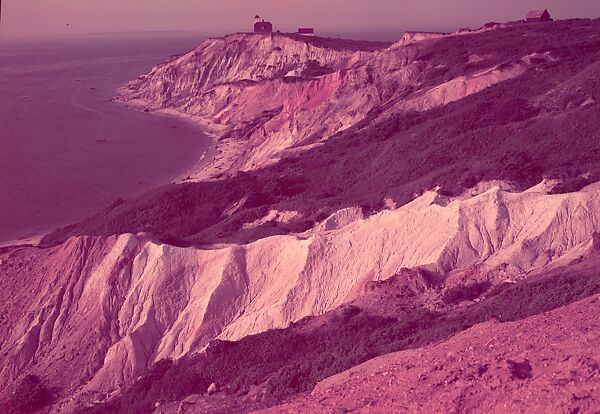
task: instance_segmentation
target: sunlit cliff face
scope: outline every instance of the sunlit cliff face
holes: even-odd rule
[[[390,278],[404,268],[423,267],[443,278],[446,274],[476,266],[478,275],[494,274],[493,283],[518,280],[524,273],[563,265],[587,252],[591,247],[593,232],[599,230],[600,196],[596,185],[580,193],[563,195],[548,195],[539,192],[509,193],[495,187],[477,196],[453,201],[430,192],[402,207],[363,219],[361,211],[336,213],[315,229],[303,234],[266,238],[244,246],[232,246],[211,250],[180,248],[154,243],[145,236],[77,237],[56,248],[40,251],[34,248],[24,248],[2,256],[3,285],[20,301],[6,309],[6,317],[13,328],[2,338],[10,357],[3,359],[2,376],[5,385],[22,372],[33,367],[54,372],[51,376],[57,382],[68,373],[68,388],[90,391],[109,391],[141,374],[155,362],[164,358],[176,358],[199,351],[214,338],[234,340],[273,328],[282,328],[309,315],[319,315],[344,303],[367,281]]]
[[[130,200],[121,200],[87,220],[47,235],[43,248],[18,246],[0,252],[0,292],[8,292],[0,341],[7,354],[0,362],[0,385],[8,396],[13,384],[32,371],[63,390],[55,410],[94,404],[99,413],[114,401],[163,412],[162,403],[190,403],[240,403],[246,411],[309,391],[317,382],[378,355],[417,347],[414,365],[401,367],[403,374],[423,365],[412,386],[436,377],[427,385],[453,392],[440,406],[460,409],[467,388],[486,396],[502,385],[502,404],[518,403],[511,390],[533,385],[542,360],[527,355],[527,342],[515,343],[504,328],[502,343],[510,352],[496,354],[494,362],[469,363],[468,354],[480,361],[496,349],[494,325],[519,319],[519,339],[548,315],[543,312],[574,306],[600,292],[594,268],[598,260],[600,199],[596,105],[600,55],[597,23],[574,21],[541,26],[515,24],[456,34],[409,33],[395,44],[300,38],[290,35],[236,34],[206,41],[189,53],[175,57],[128,84],[118,99],[146,110],[178,114],[202,125],[215,137],[217,157],[190,182],[170,185]],[[281,344],[280,360],[257,357],[256,365],[239,371],[232,361],[245,342],[251,351]],[[297,357],[294,344],[327,337],[331,348],[324,359]],[[595,364],[580,361],[557,369],[557,373],[579,368],[590,385]],[[548,322],[558,331],[568,330],[569,310]],[[342,393],[356,395],[353,381],[345,381]],[[455,373],[456,352],[469,351]],[[489,339],[483,345],[472,338],[473,331]],[[554,384],[536,382],[532,394]],[[343,337],[339,344],[329,339],[337,332]],[[560,343],[571,344],[569,335],[562,334]],[[288,412],[301,412],[292,402]],[[161,394],[166,383],[172,395]],[[453,335],[464,335],[457,346]]]
[[[364,120],[374,109],[387,108],[380,118],[390,117],[401,112],[424,111],[456,101],[498,83],[518,76],[531,67],[550,59],[549,55],[527,56],[500,67],[493,64],[473,73],[433,85],[424,85],[424,80],[438,68],[429,67],[419,56],[431,41],[440,38],[439,34],[407,33],[401,41],[392,45],[316,39],[312,40],[284,35],[232,35],[222,39],[209,39],[191,52],[155,68],[148,74],[129,84],[125,97],[153,109],[174,109],[195,117],[222,139],[245,141],[243,157],[233,156],[218,169],[209,167],[195,177],[201,178],[228,169],[250,170],[267,165],[278,159],[284,150],[317,143]]]

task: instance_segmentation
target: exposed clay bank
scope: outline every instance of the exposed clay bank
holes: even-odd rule
[[[119,197],[126,198],[180,177],[200,159],[211,142],[196,125],[183,119],[144,113],[109,101],[116,93],[116,89],[171,55],[189,50],[201,40],[198,36],[171,36],[160,37],[138,36],[126,38],[102,36],[42,43],[14,44],[0,43],[0,178],[0,243],[34,236],[83,218],[108,205]]]

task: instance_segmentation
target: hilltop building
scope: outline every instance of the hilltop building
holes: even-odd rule
[[[551,17],[550,13],[545,9],[541,10],[532,10],[526,15],[525,22],[529,23],[542,22],[548,22],[553,20]]]
[[[273,27],[272,23],[263,19],[258,15],[256,15],[255,18],[256,21],[254,25],[254,32],[257,33],[272,33],[273,31]]]
[[[314,28],[304,27],[302,27],[298,29],[298,34],[308,36],[314,36],[315,30],[314,32]]]
[[[263,21],[256,22],[254,25],[254,32],[257,33],[272,33],[273,31],[273,27],[271,22],[266,21],[262,20]]]

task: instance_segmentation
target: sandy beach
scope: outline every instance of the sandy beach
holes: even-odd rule
[[[231,171],[235,163],[246,150],[245,142],[234,139],[220,139],[221,135],[226,127],[222,125],[216,124],[210,120],[178,111],[174,109],[166,108],[157,108],[145,100],[128,98],[126,89],[123,88],[119,90],[119,96],[115,99],[127,107],[133,108],[139,111],[150,113],[159,116],[175,117],[188,121],[201,128],[204,134],[212,139],[212,143],[209,148],[205,151],[195,164],[184,173],[173,181],[174,183],[187,182],[195,182],[205,180],[217,179]]]

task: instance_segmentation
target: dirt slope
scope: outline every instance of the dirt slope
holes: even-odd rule
[[[600,352],[596,345],[600,339],[600,296],[596,296],[571,305],[517,322],[500,323],[491,321],[478,325],[443,342],[432,346],[381,356],[321,382],[312,393],[288,404],[257,412],[264,413],[382,413],[386,412],[429,413],[596,413],[600,408]]]

